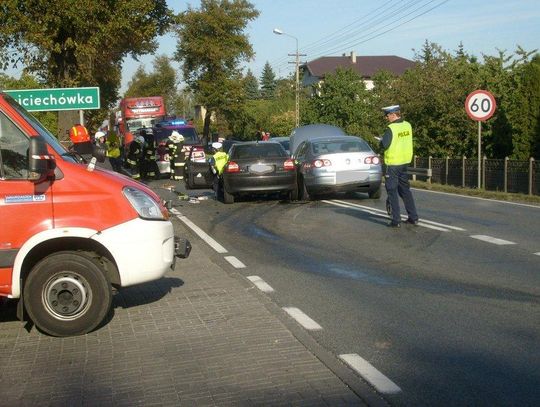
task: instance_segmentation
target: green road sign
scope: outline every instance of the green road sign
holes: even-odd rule
[[[88,110],[100,108],[99,91],[99,87],[84,87],[82,88],[59,88],[41,89],[5,90],[4,92],[11,96],[28,111],[49,111],[72,110]]]

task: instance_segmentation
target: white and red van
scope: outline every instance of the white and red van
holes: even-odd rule
[[[41,330],[56,337],[84,334],[94,329],[104,320],[111,308],[113,287],[123,287],[158,279],[174,266],[176,256],[188,257],[190,249],[189,241],[175,238],[168,211],[156,194],[144,185],[116,173],[82,164],[70,153],[31,115],[9,96],[0,92],[0,296],[19,299],[17,314],[22,319],[29,318]]]

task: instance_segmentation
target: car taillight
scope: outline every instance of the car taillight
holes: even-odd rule
[[[232,161],[231,161],[226,165],[225,170],[225,172],[230,173],[235,173],[240,171],[240,168],[238,164]]]
[[[380,158],[377,156],[370,156],[365,158],[364,163],[367,164],[375,165],[380,164]]]
[[[291,159],[287,159],[284,163],[284,169],[290,171],[295,169],[295,165],[293,160]]]
[[[330,160],[326,159],[316,159],[318,160],[314,160],[312,164],[313,167],[318,168],[332,166],[332,164]]]

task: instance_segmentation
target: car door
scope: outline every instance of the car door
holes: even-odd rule
[[[28,154],[30,138],[0,110],[0,294],[9,294],[11,289],[11,278],[14,261],[17,253],[27,239],[39,232],[53,227],[53,220],[52,195],[50,181],[45,181],[38,183],[28,180],[29,166]]]
[[[297,168],[297,170],[300,174],[304,174],[305,172],[304,166],[305,166],[307,148],[308,146],[308,142],[304,140],[299,146],[296,152],[294,159],[295,164]]]

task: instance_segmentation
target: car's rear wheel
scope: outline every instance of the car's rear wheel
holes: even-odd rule
[[[230,194],[226,189],[227,188],[223,187],[223,200],[225,204],[233,204],[234,202],[234,195]]]
[[[376,190],[368,192],[369,198],[374,199],[379,199],[381,196],[381,188],[379,185],[379,188]]]

